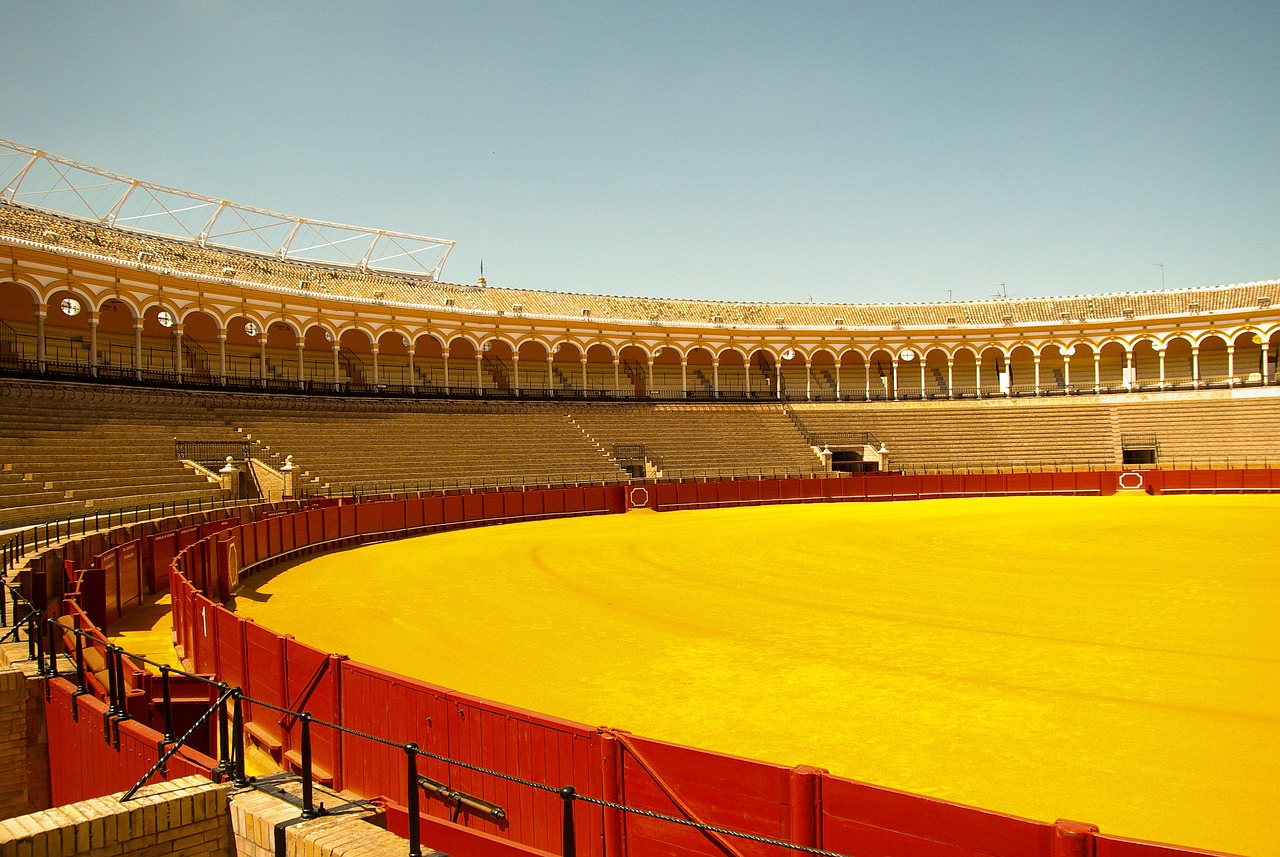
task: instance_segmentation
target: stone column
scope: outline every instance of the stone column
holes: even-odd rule
[[[713,374],[713,394],[715,398],[719,398],[720,394],[719,371],[718,373],[719,363],[719,359],[714,357],[712,362]]]
[[[475,356],[476,370],[476,381],[477,391],[482,391],[484,387],[482,362],[483,360],[481,352],[477,351]]]
[[[1068,394],[1070,394],[1071,390],[1070,368],[1071,362],[1071,352],[1064,352],[1064,385]]]
[[[1234,344],[1228,344],[1226,349],[1228,358],[1228,387],[1235,387],[1235,375],[1234,352],[1235,348]]]
[[[379,357],[380,349],[378,343],[372,343],[370,349],[372,361],[373,375],[373,384],[375,388],[380,386],[380,376]]]
[[[1200,384],[1199,355],[1199,349],[1198,345],[1193,345],[1191,350],[1192,352],[1192,373],[1193,389],[1198,389]]]
[[[588,388],[588,384],[587,365],[588,361],[585,353],[580,359],[581,366],[582,386],[583,395],[586,395]]]
[[[443,385],[446,391],[446,393],[450,387],[449,366],[448,358],[449,360],[450,349],[446,347],[441,349],[443,368]]]
[[[1040,372],[1041,366],[1041,355],[1036,353],[1033,357],[1034,371],[1034,393],[1037,397],[1041,395],[1041,376]]]
[[[97,312],[90,312],[88,316],[88,370],[93,377],[97,377],[97,326],[101,320]],[[1262,351],[1262,360],[1263,372],[1266,372],[1267,359],[1265,350]]]
[[[837,401],[842,400],[841,377],[841,368],[842,364],[839,359],[835,364],[836,396]]]
[[[35,309],[37,347],[36,353],[38,368],[39,372],[44,372],[46,368],[46,350],[45,321],[47,314],[47,306],[43,304]]]
[[[947,386],[948,390],[947,399],[954,399],[953,377],[954,363],[954,357],[947,357]]]
[[[546,358],[547,366],[547,387],[549,392],[554,390],[553,364],[554,358],[553,354],[548,354]]]
[[[1132,350],[1126,347],[1125,354],[1126,361],[1125,364],[1125,372],[1124,385],[1127,391],[1132,391],[1134,385],[1135,375],[1133,368],[1133,355]]]
[[[976,393],[978,399],[981,399],[983,395],[982,380],[982,359],[981,354],[977,354],[975,362],[975,371]]]
[[[1100,364],[1101,356],[1100,351],[1094,351],[1094,387],[1095,395],[1100,394]]]
[[[646,397],[653,397],[654,373],[654,364],[652,356],[649,356],[647,363],[647,378]]]
[[[614,396],[617,397],[620,395],[620,359],[615,356],[612,361],[613,369],[614,382],[613,386],[614,390]]]
[[[683,357],[680,359],[681,373],[681,385],[682,396],[687,398],[688,394],[687,381],[687,358]]]
[[[335,391],[339,391],[341,387],[340,374],[340,365],[339,356],[341,347],[340,342],[335,341],[332,345],[332,353],[333,385]]]
[[[892,359],[891,370],[891,382],[893,386],[893,398],[895,401],[900,399],[900,392],[898,383],[898,366],[899,358],[895,355]]]
[[[305,371],[305,363],[304,354],[305,340],[301,337],[296,338],[297,360],[297,381],[299,389],[305,389],[305,381],[304,377]]]
[[[181,325],[176,325],[173,330],[174,352],[174,362],[176,375],[178,383],[181,384],[183,380],[183,350],[182,346],[183,334],[183,329]]]
[[[806,401],[812,401],[811,381],[811,359],[807,357],[805,359],[806,381],[805,394],[806,392]]]
[[[521,390],[519,370],[520,359],[518,351],[513,352],[513,387],[516,393],[519,394]]]
[[[864,359],[865,388],[864,393],[866,400],[870,401],[870,366],[868,361]]]
[[[142,320],[135,320],[133,327],[135,333],[134,354],[134,360],[135,378],[141,381],[142,361],[142,333],[144,325]]]
[[[224,328],[220,328],[217,337],[219,344],[219,379],[222,386],[226,386],[226,350],[227,330]]]
[[[260,353],[260,375],[261,385],[265,388],[267,381],[267,357],[266,353],[267,337],[265,329],[259,337]]]
[[[1159,359],[1159,388],[1162,392],[1166,387],[1166,375],[1165,352],[1164,348],[1157,351]]]

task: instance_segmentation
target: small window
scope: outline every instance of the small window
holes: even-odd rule
[[[173,327],[175,320],[172,314],[166,310],[161,310],[157,315],[157,319],[161,326],[168,328]]]
[[[79,315],[82,310],[82,306],[80,302],[73,298],[64,298],[59,305],[61,310],[66,316],[73,317]]]
[[[245,323],[244,331],[250,337],[258,335],[258,327],[253,321],[249,321]]]

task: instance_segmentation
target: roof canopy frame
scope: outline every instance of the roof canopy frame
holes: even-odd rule
[[[422,276],[438,281],[455,241],[406,233],[293,216],[135,179],[48,153],[0,138],[0,200],[106,226],[169,238],[216,249],[272,255],[280,259],[401,275]],[[104,211],[85,196],[85,192],[115,186],[121,189]],[[83,212],[48,204],[49,196],[70,193],[83,207]],[[184,222],[180,215],[200,212],[212,207],[212,214],[195,225]],[[229,210],[239,218],[227,231],[214,231]],[[41,164],[49,169],[41,185],[32,187],[33,169]],[[139,226],[139,221],[158,219],[173,229]],[[127,202],[131,209],[142,197],[147,208],[135,213],[124,213]],[[300,230],[309,233],[305,248],[293,247]],[[375,254],[375,247],[389,243],[401,252]],[[367,240],[368,244],[351,254],[344,245]],[[237,244],[225,239],[253,236],[249,244]],[[283,241],[268,239],[267,234],[288,231]],[[27,201],[23,196],[39,198],[40,202]],[[165,198],[175,198],[177,204],[170,204]],[[95,180],[81,180],[82,176],[93,176]]]

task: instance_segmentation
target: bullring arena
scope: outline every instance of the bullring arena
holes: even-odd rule
[[[442,281],[451,241],[296,218],[131,179],[6,142],[0,145],[0,328],[5,666],[0,669],[1,845],[52,854],[186,842],[194,853],[387,853],[644,855],[1280,855],[1271,819],[1280,800],[1275,550],[1280,282],[1057,298],[914,304],[733,303],[516,290]]]

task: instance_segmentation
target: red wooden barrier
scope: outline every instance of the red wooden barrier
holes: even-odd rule
[[[622,790],[629,806],[784,841],[792,839],[792,771],[785,767],[686,747],[622,733],[613,733],[621,745]],[[666,854],[721,856],[732,851],[747,857],[780,857],[787,851],[737,837],[707,834],[688,827],[629,813],[624,819],[627,854],[633,857]],[[816,804],[810,803],[805,812],[816,812]],[[812,815],[807,836],[812,842]]]
[[[48,739],[52,804],[58,806],[131,788],[159,759],[157,744],[162,736],[153,730],[134,721],[124,721],[119,724],[120,749],[103,740],[103,718],[108,706],[91,696],[71,697],[76,687],[65,679],[49,681],[49,695],[45,705],[45,716]],[[195,774],[211,775],[215,761],[184,747],[169,763],[164,777],[157,775],[156,780],[174,779]],[[73,707],[78,708],[78,720],[72,717]]]
[[[979,857],[1051,857],[1052,825],[986,811],[836,777],[824,776],[822,780],[822,842],[825,849],[847,854],[875,854],[890,857]]]
[[[286,702],[283,706],[293,711],[308,711],[316,718],[331,723],[341,722],[341,701],[340,664],[344,658],[326,653],[286,636],[284,640],[284,660],[286,672]],[[341,744],[339,734],[331,727],[313,723],[311,730],[314,777],[341,790]],[[295,717],[272,712],[277,719],[284,746],[284,757],[295,771],[302,769],[301,747],[301,726]]]

